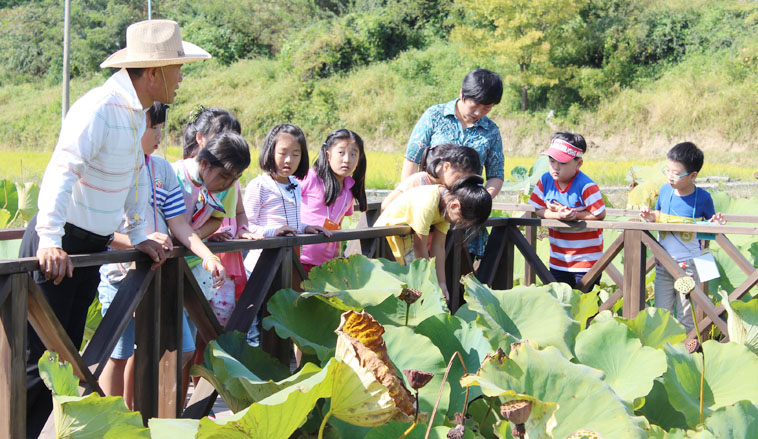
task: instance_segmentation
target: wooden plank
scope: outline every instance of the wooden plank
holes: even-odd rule
[[[619,300],[623,297],[623,291],[621,287],[604,302],[599,306],[598,311],[599,312],[606,310],[611,310],[615,304]]]
[[[485,248],[484,254],[476,273],[477,278],[482,284],[491,285],[495,278],[496,273],[499,268],[501,259],[505,248],[507,237],[507,231],[506,227],[496,227],[491,230],[489,238]]]
[[[155,272],[150,269],[151,262],[140,262],[135,269],[129,270],[126,277],[122,282],[117,293],[104,317],[82,355],[85,365],[93,370],[93,376],[99,377],[119,339],[132,318],[137,307],[151,283]]]
[[[158,416],[160,341],[160,326],[161,304],[160,296],[162,289],[162,267],[154,271],[156,271],[150,287],[138,307],[135,319],[135,343],[137,347],[135,351],[135,373],[134,408],[141,413],[144,424],[147,425],[149,419]]]
[[[0,302],[0,371],[0,437],[15,439],[21,439],[26,437],[26,373],[25,369],[26,363],[27,324],[26,320],[27,304],[27,297],[26,286],[28,275],[24,273],[3,277],[0,281],[0,294],[8,299]]]
[[[23,238],[23,235],[26,229],[24,228],[14,228],[10,229],[0,229],[0,241],[14,240]]]
[[[28,316],[29,322],[47,349],[58,353],[60,358],[72,364],[74,374],[94,391],[104,397],[104,394],[97,381],[80,356],[79,351],[68,336],[38,286],[34,281],[31,276],[25,275],[26,287],[28,294]]]
[[[495,218],[487,221],[487,224],[492,226],[508,224],[513,225],[539,225],[558,228],[579,229],[606,229],[629,230],[664,231],[694,232],[709,233],[742,234],[745,235],[758,235],[758,226],[737,226],[710,224],[703,225],[699,224],[658,223],[629,221],[569,221],[538,219],[519,218]]]
[[[550,272],[548,268],[536,253],[536,249],[533,248],[519,230],[515,226],[507,228],[510,238],[525,258],[526,265],[530,265],[536,274],[544,284],[555,282],[555,278]]]
[[[605,273],[609,275],[609,276],[619,288],[621,290],[623,286],[624,279],[622,274],[612,263],[605,268]]]
[[[537,236],[538,228],[534,226],[525,226],[525,231],[524,235],[529,245],[533,250],[536,255],[537,243]],[[536,273],[533,268],[531,264],[525,264],[524,281],[526,285],[531,285],[535,283],[536,279]],[[526,212],[523,216],[528,218],[532,218],[536,217],[534,213],[530,212]]]
[[[613,259],[620,253],[623,248],[624,240],[624,235],[622,234],[614,240],[611,244],[605,251],[601,257],[583,277],[577,285],[577,289],[585,293],[591,290],[591,288],[595,281],[600,277],[602,273],[608,266],[612,264]]]
[[[162,287],[160,297],[160,349],[158,404],[158,417],[163,418],[175,418],[179,416],[183,407],[181,382],[183,314],[183,289],[184,283],[183,274],[175,257],[166,261],[161,269],[161,275]]]
[[[686,276],[684,270],[671,257],[661,245],[647,232],[642,232],[642,238],[646,246],[650,248],[657,260],[675,279]],[[691,294],[693,300],[697,306],[702,308],[706,315],[721,329],[723,333],[727,333],[726,322],[720,318],[714,305],[697,284]]]
[[[623,233],[624,239],[624,268],[623,305],[622,312],[624,317],[628,319],[633,319],[639,312],[645,308],[645,301],[646,297],[644,264],[645,260],[645,248],[642,243],[642,233],[637,230],[627,230]]]
[[[737,265],[746,275],[750,275],[755,269],[753,265],[724,234],[716,234],[716,241],[720,247],[724,250]]]
[[[499,266],[495,273],[491,286],[493,289],[508,290],[513,288],[514,278],[514,263],[515,249],[513,237],[513,228],[509,227],[506,230],[505,240]],[[522,237],[520,232],[516,229],[515,233]]]
[[[448,291],[450,297],[448,302],[451,312],[455,312],[461,305],[462,301],[460,284],[463,246],[463,231],[459,230],[450,230],[447,234],[445,247],[446,251],[445,270],[445,274]]]

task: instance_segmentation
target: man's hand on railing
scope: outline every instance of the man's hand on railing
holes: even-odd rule
[[[62,248],[41,248],[37,250],[37,257],[41,271],[47,280],[53,279],[55,285],[60,284],[64,276],[71,278],[73,275],[74,266],[67,253]]]
[[[136,249],[148,255],[154,263],[150,268],[154,270],[164,263],[166,259],[166,253],[164,250],[163,245],[156,242],[150,239],[148,239],[135,245]]]

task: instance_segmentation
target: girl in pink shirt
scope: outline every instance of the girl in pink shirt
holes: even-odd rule
[[[329,134],[320,149],[318,157],[313,167],[301,182],[302,198],[301,216],[304,223],[320,225],[329,230],[340,230],[343,218],[353,214],[353,202],[357,199],[360,211],[366,211],[367,205],[365,190],[366,159],[363,142],[360,136],[351,130],[337,129]],[[340,256],[340,245],[336,242],[302,246],[301,261],[307,273],[315,266]]]

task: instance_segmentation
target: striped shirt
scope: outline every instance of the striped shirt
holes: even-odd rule
[[[140,140],[145,130],[146,120],[145,113],[127,72],[123,69],[110,77],[103,86],[93,89],[74,103],[63,122],[58,142],[43,177],[38,200],[37,232],[39,236],[39,248],[61,248],[64,223],[70,223],[96,234],[106,236],[117,230],[126,211],[128,220],[126,230],[133,245],[146,240],[142,216],[147,207],[148,194],[137,189],[137,174],[144,161]]]
[[[549,264],[550,268],[562,271],[575,272],[588,272],[603,253],[603,238],[602,229],[590,230],[592,229],[574,230],[549,228],[550,255]],[[537,209],[547,209],[547,204],[554,201],[577,210],[586,210],[594,215],[598,215],[605,211],[605,205],[597,184],[579,170],[566,189],[562,190],[556,186],[555,181],[549,173],[545,173],[537,183],[528,202]]]
[[[293,228],[299,233],[304,233],[306,226],[301,220],[300,213],[302,202],[301,188],[297,180],[293,177],[289,177],[290,184],[283,184],[276,182],[268,173],[254,178],[246,187],[243,199],[243,204],[248,221],[248,228],[250,232],[260,234],[266,237],[273,237],[277,229],[284,225],[288,225]],[[250,250],[244,261],[246,271],[251,272],[255,266],[262,250]]]

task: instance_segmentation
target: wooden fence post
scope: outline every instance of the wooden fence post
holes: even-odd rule
[[[150,287],[137,308],[135,319],[135,342],[137,346],[135,353],[135,373],[134,408],[141,412],[145,426],[149,419],[158,416],[159,375],[160,347],[160,328],[161,302],[160,298],[162,275],[162,267],[159,267],[156,271]]]
[[[27,282],[28,274],[22,273],[3,277],[0,281],[0,314],[0,363],[0,400],[0,437],[12,439],[22,439],[26,437],[26,385],[25,359],[27,336]]]
[[[644,309],[646,304],[645,275],[646,253],[645,247],[642,242],[642,231],[638,230],[624,230],[624,268],[623,305],[622,312],[624,317],[628,319],[634,318],[640,311]]]
[[[160,319],[160,354],[159,377],[158,416],[162,418],[176,418],[180,414],[183,407],[181,379],[182,365],[182,348],[184,280],[177,257],[166,260],[161,270],[162,274],[161,282],[160,303],[161,314]]]

